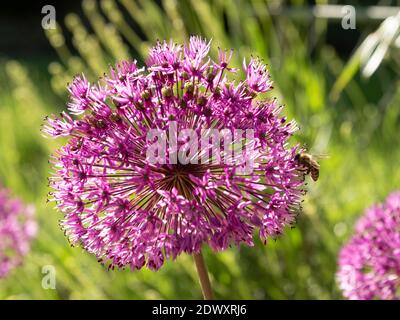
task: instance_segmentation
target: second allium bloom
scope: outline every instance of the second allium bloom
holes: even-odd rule
[[[355,234],[345,246],[341,249],[338,260],[339,268],[337,275],[338,282],[344,296],[349,299],[369,300],[374,299],[386,299],[391,300],[395,299],[400,300],[400,192],[398,191],[391,194],[383,204],[375,205],[366,210],[365,214],[358,221],[355,226]]]
[[[265,241],[282,233],[284,227],[293,223],[298,212],[303,190],[304,174],[300,172],[295,157],[299,147],[289,148],[288,139],[297,129],[296,124],[280,116],[281,109],[276,100],[264,101],[257,99],[258,95],[271,90],[271,82],[265,66],[256,58],[244,65],[244,81],[233,82],[228,75],[238,71],[228,66],[231,54],[220,50],[218,60],[214,61],[207,55],[211,45],[198,37],[191,37],[186,45],[163,42],[150,49],[146,68],[139,68],[135,62],[123,62],[116,65],[100,83],[92,85],[83,77],[77,77],[69,87],[70,95],[69,109],[75,119],[66,113],[48,118],[44,131],[51,137],[67,137],[67,143],[53,156],[54,172],[49,185],[55,190],[51,194],[63,216],[62,226],[71,242],[82,246],[110,266],[159,269],[167,257],[174,258],[182,252],[197,253],[204,242],[215,250],[225,250],[231,243],[253,245],[253,231],[258,229],[260,238]],[[214,149],[204,148],[200,141],[210,129],[228,134],[238,130],[252,130],[252,138],[230,135],[229,145],[214,141]],[[149,150],[154,144],[154,139],[148,135],[153,130],[160,130],[167,141],[165,152],[158,155],[160,161],[148,161]],[[178,133],[191,131],[191,141],[181,138],[172,146],[171,125]],[[226,162],[226,151],[240,149],[242,157],[234,156]],[[243,171],[243,163],[239,158],[248,160],[252,170]],[[188,162],[174,162],[172,158],[181,159],[182,154],[187,156]],[[201,160],[205,153],[209,154],[208,161]],[[192,145],[199,147],[193,152]]]
[[[21,264],[31,248],[31,242],[35,236],[37,231],[37,225],[34,216],[34,207],[30,205],[25,205],[20,199],[12,197],[9,190],[0,186],[0,279],[7,277],[12,270]]]

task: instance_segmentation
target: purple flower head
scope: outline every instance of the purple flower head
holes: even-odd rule
[[[246,73],[247,79],[247,83],[250,88],[256,92],[266,92],[270,90],[272,86],[272,82],[270,81],[270,77],[268,73],[265,65],[258,59],[253,59],[253,57],[248,65],[244,59],[243,66]]]
[[[8,190],[1,188],[0,191],[0,278],[6,277],[9,273],[9,272],[22,263],[24,256],[30,251],[30,243],[36,234],[37,226],[33,216],[34,214],[34,208],[31,206],[26,206],[18,199],[11,198]]]
[[[83,75],[82,77],[77,76],[74,80],[73,83],[68,86],[68,90],[70,94],[71,100],[67,105],[72,114],[81,114],[89,107],[91,91],[90,83],[86,79]]]
[[[48,118],[43,130],[47,136],[66,139],[66,143],[51,157],[54,171],[50,180],[51,198],[63,214],[62,227],[72,244],[79,244],[112,268],[120,267],[160,269],[166,258],[174,258],[183,253],[198,253],[203,243],[215,250],[224,250],[231,244],[252,246],[254,230],[258,230],[260,238],[265,241],[282,233],[285,226],[293,224],[303,195],[304,173],[300,171],[295,156],[300,150],[298,146],[288,147],[288,140],[297,129],[296,123],[280,116],[281,109],[276,100],[268,101],[257,99],[258,93],[268,91],[271,85],[264,65],[253,60],[245,68],[244,81],[230,79],[226,73],[236,71],[228,65],[232,54],[220,50],[218,61],[214,62],[208,55],[210,44],[199,37],[191,37],[187,44],[181,45],[171,42],[158,42],[155,47],[150,49],[146,68],[138,68],[135,62],[121,62],[94,87],[80,78],[70,90],[74,119],[66,113]]]
[[[365,215],[359,219],[355,226],[355,234],[350,240],[342,249],[340,253],[338,262],[339,268],[337,275],[339,286],[343,291],[343,295],[347,298],[360,300],[381,299],[389,300],[400,299],[400,192],[395,192],[390,195],[384,204],[373,206],[365,211]]]

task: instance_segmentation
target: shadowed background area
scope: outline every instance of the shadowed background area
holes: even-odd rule
[[[317,183],[309,181],[309,191],[295,229],[289,229],[276,241],[271,241],[265,246],[257,240],[254,248],[241,247],[214,254],[206,248],[205,256],[217,298],[250,299],[341,299],[341,294],[335,281],[336,261],[339,249],[352,234],[352,225],[367,206],[383,200],[389,192],[399,187],[400,175],[399,163],[400,95],[399,79],[400,41],[399,15],[389,18],[398,12],[399,1],[352,1],[174,0],[86,0],[82,1],[42,1],[0,4],[0,182],[26,201],[35,205],[40,229],[31,251],[21,266],[0,282],[0,299],[177,299],[202,298],[192,258],[182,255],[174,262],[169,260],[159,272],[120,270],[108,271],[96,261],[95,257],[78,248],[71,248],[58,226],[60,216],[47,201],[48,157],[61,143],[41,137],[40,127],[46,115],[64,110],[67,99],[66,85],[75,75],[84,72],[92,82],[108,70],[108,65],[124,59],[137,59],[141,64],[149,46],[159,39],[172,39],[181,43],[192,33],[213,39],[212,50],[215,57],[217,47],[235,49],[233,64],[240,68],[243,57],[257,54],[268,64],[275,89],[271,92],[284,104],[287,117],[296,119],[301,129],[293,142],[305,143],[313,154],[329,154],[329,159],[322,160],[320,178]],[[357,12],[356,29],[343,30],[336,5],[353,4]],[[57,29],[43,31],[41,7],[51,3],[56,9]],[[56,289],[44,289],[42,283],[47,267],[52,265],[56,273]]]

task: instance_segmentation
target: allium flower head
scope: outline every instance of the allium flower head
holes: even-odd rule
[[[337,275],[338,282],[344,296],[349,299],[369,300],[372,299],[400,299],[400,192],[395,192],[390,195],[384,204],[373,206],[366,211],[364,216],[359,219],[355,226],[355,234],[350,240],[342,249],[340,253],[338,262],[339,268]]]
[[[54,172],[50,180],[53,191],[50,196],[64,216],[62,226],[72,244],[79,244],[110,266],[159,269],[167,257],[175,258],[183,252],[198,253],[203,243],[215,250],[225,250],[231,243],[253,245],[253,231],[258,230],[260,238],[265,241],[282,233],[284,227],[294,223],[303,192],[304,176],[294,158],[300,147],[288,147],[288,139],[298,129],[294,121],[287,122],[280,114],[282,107],[274,100],[262,101],[258,95],[271,89],[271,82],[265,66],[255,58],[245,68],[242,80],[231,80],[229,74],[238,71],[228,65],[233,53],[219,50],[218,61],[213,61],[208,54],[211,44],[198,37],[191,37],[188,43],[181,45],[170,42],[160,42],[150,49],[145,68],[139,68],[135,62],[119,62],[97,85],[90,85],[84,77],[77,76],[69,87],[70,101],[67,106],[76,119],[64,112],[48,118],[43,130],[50,137],[65,137],[67,141],[52,158]],[[163,139],[167,142],[154,152],[152,162],[149,157],[156,142]],[[225,142],[214,142],[222,133]],[[230,157],[228,153],[234,149],[241,151]],[[212,142],[207,145],[202,144],[205,137]],[[241,135],[239,130],[249,133],[253,135]],[[180,133],[177,138],[172,132]]]
[[[33,216],[34,214],[34,207],[23,204],[20,200],[11,197],[8,190],[1,188],[0,191],[0,278],[3,278],[7,276],[11,270],[22,263],[24,257],[29,251],[30,247],[30,243],[36,234],[37,226]]]

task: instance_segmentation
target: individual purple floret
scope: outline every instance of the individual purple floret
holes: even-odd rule
[[[37,226],[34,217],[34,209],[32,206],[23,204],[20,200],[11,197],[8,190],[1,188],[0,191],[0,278],[4,278],[16,267],[22,263],[25,255],[29,252],[31,240],[36,236]]]
[[[339,256],[339,269],[337,275],[339,286],[343,291],[343,295],[349,299],[367,300],[376,299],[394,300],[400,299],[400,192],[395,192],[390,195],[384,204],[373,206],[367,210],[364,216],[359,219],[355,226],[355,234],[350,240],[342,249]]]
[[[68,107],[73,117],[66,112],[48,118],[43,130],[47,136],[66,139],[65,145],[58,150],[52,159],[54,171],[50,180],[51,198],[63,214],[62,227],[73,245],[79,244],[112,268],[128,266],[135,270],[145,267],[157,270],[163,265],[165,258],[175,258],[183,252],[190,254],[199,252],[203,244],[207,244],[214,250],[225,250],[231,243],[253,246],[253,234],[256,229],[263,241],[281,234],[285,226],[293,224],[300,209],[301,198],[304,193],[304,177],[295,158],[300,148],[288,146],[288,140],[297,129],[296,123],[280,116],[282,108],[276,100],[262,100],[258,95],[271,90],[271,81],[266,68],[259,60],[253,59],[246,65],[242,77],[245,81],[231,80],[228,75],[238,71],[228,65],[233,53],[220,50],[216,62],[208,55],[211,43],[193,35],[187,44],[181,45],[170,42],[160,42],[149,51],[146,68],[137,66],[136,62],[120,62],[96,85],[89,84],[85,78],[78,76],[69,87],[70,97]],[[209,128],[228,135],[238,130],[254,133],[252,138],[241,138],[234,135],[227,148],[223,143],[209,144],[216,148],[201,147],[201,140]],[[154,130],[163,131],[168,146],[150,162],[148,155],[156,140],[148,136]],[[191,140],[177,138],[173,146],[173,136],[168,132],[173,126],[179,134],[191,128]],[[227,157],[225,151],[239,147],[242,156]],[[244,161],[251,166],[250,170],[243,170]],[[180,159],[188,154],[190,163]],[[211,161],[200,161],[205,156]]]

